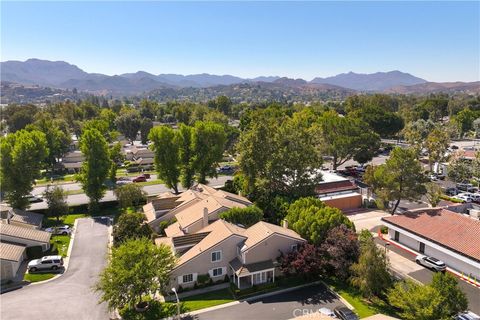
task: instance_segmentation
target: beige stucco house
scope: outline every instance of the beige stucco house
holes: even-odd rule
[[[159,231],[159,224],[163,221],[171,221],[175,219],[177,221],[164,230],[166,235],[172,237],[196,232],[219,218],[219,214],[229,209],[236,207],[243,208],[252,204],[247,198],[231,193],[216,189],[202,184],[198,184],[190,189],[178,195],[167,192],[152,199],[143,208],[148,223],[154,230]]]
[[[0,279],[2,284],[11,280],[15,277],[20,266],[22,262],[26,257],[26,247],[22,246],[0,242]]]
[[[247,229],[219,219],[193,233],[159,238],[155,241],[157,245],[163,244],[169,246],[178,258],[177,265],[172,273],[171,282],[172,287],[193,287],[200,275],[208,275],[214,282],[223,280],[227,277],[240,288],[244,288],[263,283],[275,282],[277,258],[282,254],[290,252],[306,241],[295,232],[287,228],[260,221]]]

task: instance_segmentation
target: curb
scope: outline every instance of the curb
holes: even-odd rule
[[[325,283],[326,282],[321,281],[337,298],[351,310],[352,310],[356,309],[347,301],[340,295],[330,286]]]

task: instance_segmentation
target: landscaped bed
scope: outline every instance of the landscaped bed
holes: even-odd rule
[[[210,307],[223,304],[234,301],[234,298],[231,292],[228,288],[223,289],[206,293],[187,297],[181,299],[184,309],[188,311],[192,311]]]
[[[52,278],[59,273],[25,273],[24,278],[25,281],[28,281],[33,283],[36,282],[44,281]]]

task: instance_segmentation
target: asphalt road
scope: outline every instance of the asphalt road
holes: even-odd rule
[[[154,195],[172,190],[168,188],[163,184],[144,186],[143,189],[148,195]],[[88,197],[82,193],[83,194],[68,195],[67,201],[70,206],[75,205],[79,205],[88,203]],[[211,178],[208,184],[212,186],[223,186],[227,180],[233,179],[233,176],[220,176],[217,178]],[[65,190],[80,190],[82,186],[78,183],[61,184],[60,186]],[[44,209],[48,207],[45,201],[36,203],[32,203],[29,209],[33,211],[39,209]],[[101,201],[111,201],[116,199],[116,198],[111,190],[107,190],[105,195]],[[46,188],[44,185],[39,187],[35,187],[31,194],[38,195],[42,195]],[[183,189],[180,185],[179,190],[182,191]],[[156,178],[153,174],[152,179]]]
[[[103,320],[108,319],[107,306],[103,303],[98,305],[98,295],[92,291],[91,287],[95,284],[98,275],[106,263],[108,235],[108,228],[105,221],[88,218],[81,218],[78,222],[68,270],[58,278],[43,284],[32,284],[17,290],[5,293],[0,296],[1,311],[0,316],[2,320],[36,319],[63,320],[67,319],[84,320]]]
[[[246,301],[240,303],[233,306],[199,314],[190,319],[211,320],[247,319],[264,320],[284,320],[315,312],[320,308],[325,307],[333,310],[334,307],[344,305],[327,288],[322,285],[316,285],[285,293],[276,295],[248,302]]]

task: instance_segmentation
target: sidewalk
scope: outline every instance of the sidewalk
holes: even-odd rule
[[[178,293],[178,297],[180,300],[186,297],[203,294],[206,293],[223,289],[231,287],[230,286],[230,282],[226,282],[228,283],[222,283],[199,289],[196,289]],[[166,301],[176,301],[175,293],[174,295],[173,293],[167,296],[163,296],[165,302]]]

